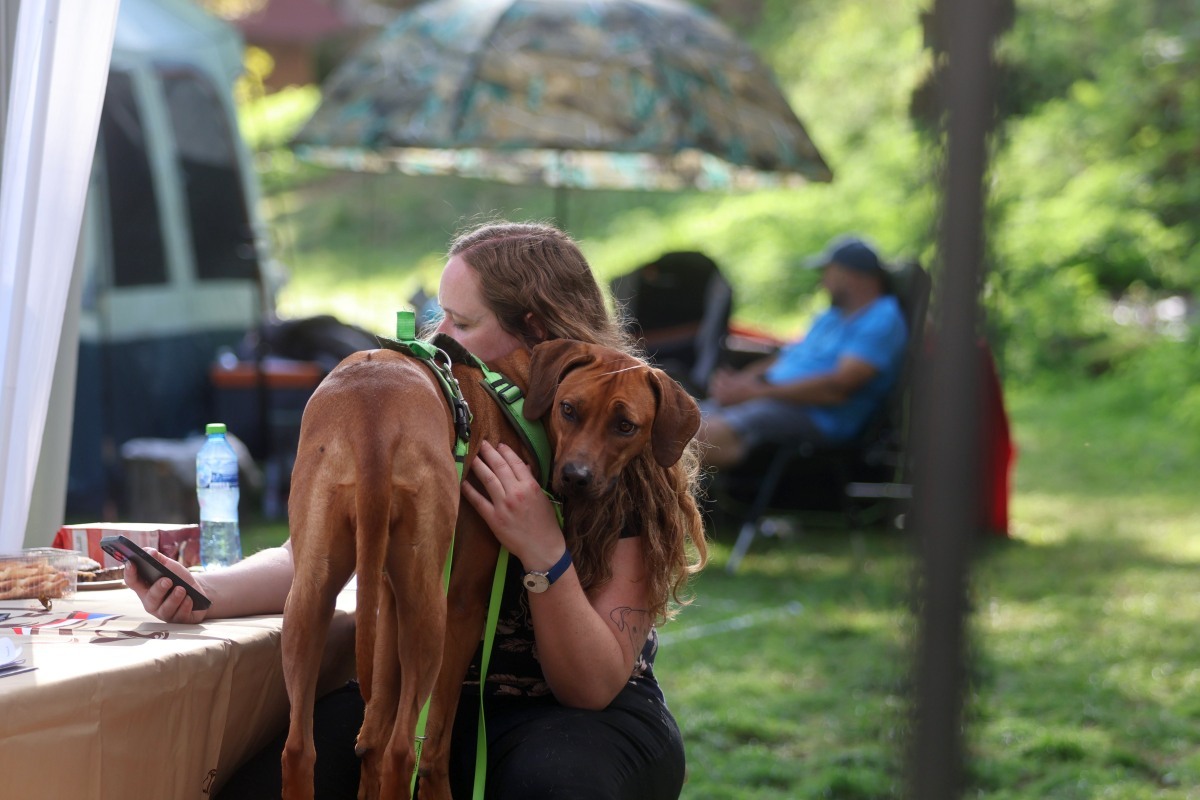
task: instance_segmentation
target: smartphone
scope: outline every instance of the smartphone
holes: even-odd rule
[[[142,580],[147,584],[151,584],[164,577],[169,579],[176,586],[181,586],[192,600],[194,610],[203,610],[209,608],[211,601],[191,585],[162,565],[142,548],[124,535],[102,537],[100,547],[124,565],[128,561],[132,561]]]

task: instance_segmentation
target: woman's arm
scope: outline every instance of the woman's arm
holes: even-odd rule
[[[650,622],[644,590],[644,570],[641,538],[619,539],[614,555],[612,579],[588,597],[579,583],[576,571],[572,568],[543,594],[530,593],[529,599],[540,661],[547,680],[557,699],[565,705],[582,708],[603,709],[616,697],[628,680],[649,632]]]
[[[573,565],[545,592],[528,594],[539,658],[546,678],[557,700],[567,706],[600,710],[609,704],[629,679],[636,656],[643,646],[649,631],[641,541],[633,538],[619,541],[614,555],[612,579],[589,597],[583,590]],[[560,559],[567,546],[550,504],[528,468],[512,449],[502,445],[498,451],[485,442],[472,469],[487,491],[486,496],[464,481],[462,491],[500,540],[527,570],[547,570]]]
[[[193,610],[191,601],[182,588],[174,588],[168,579],[163,578],[149,585],[143,582],[131,563],[125,567],[125,581],[138,595],[146,611],[167,622],[198,623],[207,618],[235,617],[282,612],[294,574],[290,539],[281,546],[261,551],[230,567],[210,572],[191,573],[181,564],[152,549],[148,551],[158,561],[194,586],[212,601],[211,607],[203,611]]]

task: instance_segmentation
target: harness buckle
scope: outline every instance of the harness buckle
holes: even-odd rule
[[[465,441],[470,439],[470,427],[471,415],[469,407],[465,400],[460,396],[454,399],[453,404],[456,434],[457,439]]]

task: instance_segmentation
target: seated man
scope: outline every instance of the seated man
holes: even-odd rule
[[[710,400],[702,404],[704,420],[697,438],[707,447],[701,448],[706,465],[728,467],[739,463],[752,448],[763,442],[834,445],[852,440],[861,430],[898,378],[908,334],[904,316],[896,298],[888,293],[887,276],[875,251],[860,239],[842,239],[811,266],[823,268],[822,283],[831,297],[831,307],[817,317],[805,338],[784,347],[776,356],[756,362],[739,371],[718,370],[709,386]]]

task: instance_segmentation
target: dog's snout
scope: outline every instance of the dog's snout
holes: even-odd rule
[[[577,491],[585,490],[591,485],[593,477],[592,472],[587,466],[577,463],[568,463],[563,466],[561,474],[564,488]]]

